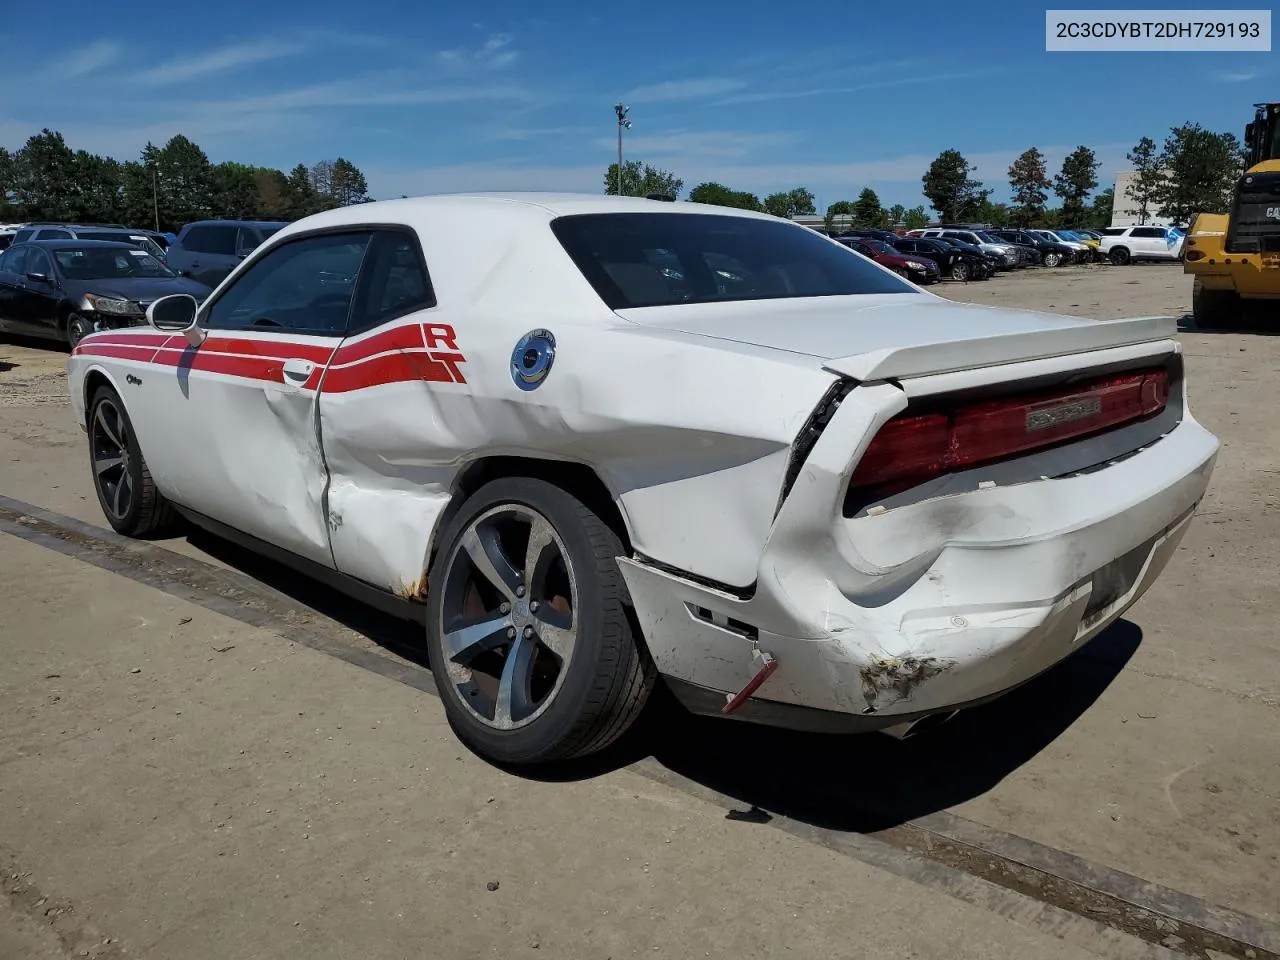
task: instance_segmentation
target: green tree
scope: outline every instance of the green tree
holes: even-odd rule
[[[158,175],[161,222],[172,230],[186,223],[211,216],[214,187],[212,166],[203,150],[185,136],[180,134],[170,139],[163,147],[153,153]]]
[[[890,227],[900,226],[904,221],[906,214],[906,208],[900,204],[895,204],[888,209],[887,214]]]
[[[1103,228],[1110,225],[1113,213],[1114,199],[1114,187],[1109,187],[1095,194],[1087,219],[1087,226],[1095,228]]]
[[[31,136],[13,159],[13,181],[12,190],[16,203],[24,208],[27,217],[59,220],[71,220],[75,217],[74,200],[78,192],[76,187],[77,175],[75,155],[60,133],[45,128],[38,134]]]
[[[854,205],[851,201],[840,200],[829,205],[824,216],[824,226],[827,233],[832,234],[835,229],[835,221],[837,217],[844,217],[853,218]]]
[[[1034,146],[1022,153],[1009,168],[1008,173],[1014,204],[1011,214],[1013,223],[1021,227],[1028,226],[1043,216],[1044,208],[1050,186],[1043,154]]]
[[[300,163],[291,170],[286,180],[286,202],[289,219],[297,219],[318,211],[320,208],[311,182],[309,168]]]
[[[807,188],[799,187],[792,190],[776,192],[767,196],[763,202],[764,211],[778,217],[789,218],[804,215],[812,215],[816,212],[814,195]]]
[[[949,149],[942,152],[931,164],[922,178],[923,192],[939,215],[942,222],[953,223],[972,218],[977,212],[981,204],[989,195],[990,191],[983,188],[981,182],[969,176],[977,168],[969,162],[956,149]]]
[[[119,219],[123,187],[121,164],[113,158],[106,158],[80,150],[75,155],[76,192],[73,202],[72,219],[91,223],[112,222]]]
[[[776,192],[765,197],[763,204],[764,211],[775,217],[790,218],[793,213],[789,194],[785,192]]]
[[[1155,198],[1161,207],[1162,214],[1176,224],[1187,225],[1201,212],[1224,212],[1229,210],[1235,185],[1244,168],[1244,157],[1239,139],[1232,133],[1214,133],[1193,122],[1172,129],[1163,146],[1160,166],[1168,172],[1168,178],[1158,190]]]
[[[1011,221],[1011,212],[1007,204],[997,202],[993,203],[988,199],[984,199],[980,204],[977,211],[976,221],[996,227],[1007,226]]]
[[[1145,224],[1149,215],[1149,208],[1164,188],[1166,178],[1161,165],[1162,159],[1155,143],[1151,138],[1143,136],[1127,155],[1127,159],[1133,166],[1135,175],[1130,183],[1129,195],[1138,206],[1138,224]]]
[[[758,211],[763,209],[759,198],[754,194],[743,191],[735,191],[721,184],[713,182],[706,182],[696,186],[689,192],[689,201],[693,202]]]
[[[289,182],[284,173],[279,170],[267,168],[255,168],[252,172],[257,199],[255,205],[258,215],[274,219],[288,219],[293,215],[290,203]]]
[[[365,176],[356,166],[340,156],[333,164],[331,179],[331,196],[340,207],[367,202],[371,199],[368,195],[368,189]]]
[[[16,209],[12,202],[12,187],[14,172],[14,158],[6,148],[0,147],[0,221],[15,218]]]
[[[213,166],[211,170],[211,209],[214,216],[230,219],[243,219],[258,215],[258,192],[254,167],[228,161]]]
[[[868,187],[862,190],[853,205],[852,217],[855,226],[876,228],[884,226],[887,222],[887,215],[881,204],[878,196],[874,190]]]
[[[925,228],[929,223],[930,219],[922,204],[907,210],[903,218],[903,227],[908,230]]]
[[[1064,159],[1061,170],[1054,178],[1054,191],[1062,200],[1061,219],[1068,227],[1078,225],[1084,219],[1087,209],[1086,200],[1098,184],[1096,175],[1099,163],[1093,151],[1085,146],[1079,146]]]
[[[810,216],[816,214],[815,197],[813,193],[802,185],[791,190],[789,194],[793,215]]]
[[[624,161],[622,169],[622,184],[621,195],[645,197],[650,193],[679,198],[684,182],[673,173],[639,161]],[[609,166],[604,175],[604,192],[608,195],[618,195],[618,165],[614,163]]]

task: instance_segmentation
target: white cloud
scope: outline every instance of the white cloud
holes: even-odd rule
[[[854,85],[793,90],[774,90],[740,94],[722,99],[715,105],[729,105],[795,99],[842,94],[848,94],[903,86],[973,79],[1002,72],[1002,67],[988,67],[974,70],[890,77]]]
[[[748,85],[743,80],[724,77],[707,77],[674,81],[669,81],[638,87],[625,94],[624,99],[640,102],[656,102],[699,99],[723,94],[742,89]]]
[[[64,78],[77,78],[91,74],[113,63],[121,56],[122,48],[118,42],[109,40],[99,40],[73,52],[68,56],[58,60],[56,70],[57,75]]]
[[[201,55],[178,57],[138,74],[135,79],[150,83],[162,84],[188,80],[236,68],[298,55],[307,49],[306,45],[297,41],[272,40],[268,39],[224,47]]]
[[[1211,75],[1211,79],[1217,82],[1228,83],[1232,83],[1245,82],[1257,79],[1263,75],[1263,71],[1259,70],[1243,70],[1239,71],[1221,71]]]
[[[743,157],[760,148],[784,144],[795,139],[794,135],[785,133],[769,133],[747,134],[730,131],[703,130],[699,131],[677,131],[667,134],[628,137],[624,141],[625,151],[651,160],[671,157]],[[617,143],[615,138],[600,138],[595,143],[603,150]]]
[[[519,58],[519,52],[512,48],[513,38],[510,34],[500,33],[491,35],[480,47],[475,49],[461,47],[439,52],[436,59],[446,67],[492,70],[498,70],[509,66]]]

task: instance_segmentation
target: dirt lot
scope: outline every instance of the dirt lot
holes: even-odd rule
[[[1262,332],[1207,334],[1184,331],[1194,413],[1225,441],[1211,490],[1173,565],[1124,621],[1046,677],[919,740],[803,737],[659,712],[602,762],[535,781],[484,765],[455,743],[407,631],[207,537],[138,546],[108,533],[92,493],[81,435],[65,402],[64,354],[37,344],[0,342],[0,786],[0,960],[81,956],[174,958],[627,957],[1280,957],[1280,638],[1273,625],[1280,566],[1280,341]],[[936,289],[952,298],[1101,317],[1188,313],[1191,283],[1175,266],[1049,270]]]

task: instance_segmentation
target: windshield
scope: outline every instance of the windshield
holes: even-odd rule
[[[618,213],[563,216],[551,222],[552,231],[583,275],[612,310],[691,303],[916,292],[912,286],[806,228],[772,220],[710,214]]]
[[[872,238],[861,238],[860,242],[865,246],[869,248],[877,254],[888,255],[897,255],[898,251],[891,247],[883,241]]]
[[[73,280],[126,279],[135,278],[169,278],[177,276],[162,263],[143,249],[81,247],[83,248],[64,248],[51,251],[63,276]]]
[[[133,235],[110,231],[98,231],[90,232],[80,231],[77,239],[128,243],[144,250],[156,258],[163,260],[165,256],[163,249],[146,235]]]
[[[1007,243],[1008,241],[1002,239],[985,232],[980,232],[975,235],[984,243],[997,244]]]

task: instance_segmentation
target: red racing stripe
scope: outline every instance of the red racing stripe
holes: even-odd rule
[[[454,382],[448,365],[433,359],[423,351],[393,353],[347,367],[330,368],[323,382],[323,393],[343,393],[394,382],[421,381],[447,383]]]
[[[387,351],[407,349],[423,349],[424,345],[421,324],[413,323],[394,327],[362,340],[344,343],[337,352],[332,361],[334,365],[352,363]]]
[[[130,360],[148,363],[153,361],[158,347],[117,343],[96,343],[86,344],[82,341],[72,353],[76,356],[96,356],[117,359]]]
[[[323,364],[328,362],[334,350],[334,344],[319,344],[305,343],[289,340],[256,340],[210,334],[198,348],[193,348],[181,338],[167,350],[166,354],[176,351],[183,353],[194,350],[203,353],[222,353],[277,360],[301,359]],[[172,362],[167,355],[162,362]]]

